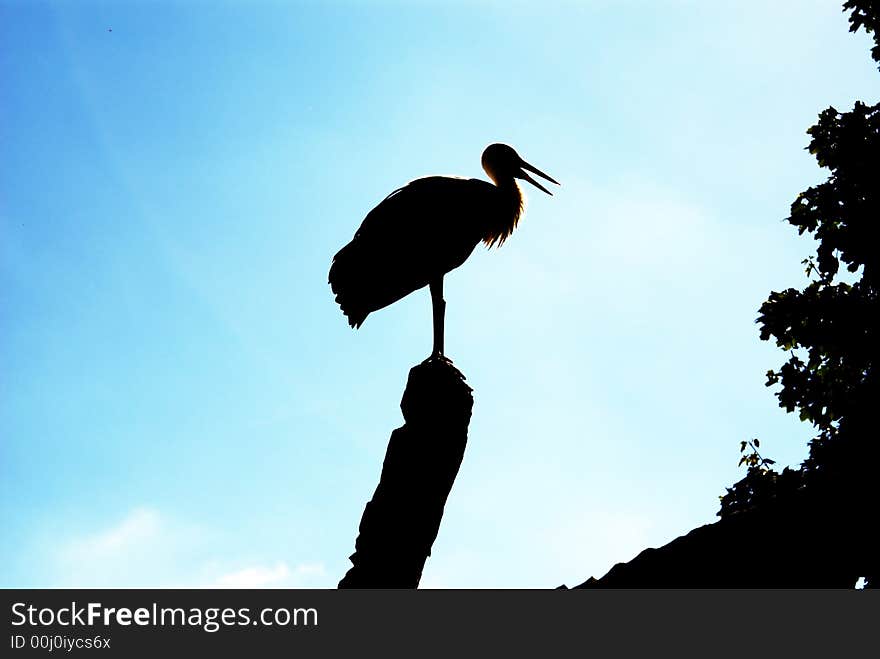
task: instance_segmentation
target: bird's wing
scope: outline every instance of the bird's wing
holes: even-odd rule
[[[496,188],[485,181],[447,177],[429,177],[416,180],[390,194],[367,215],[351,242],[335,254],[328,279],[337,301],[353,327],[359,327],[370,312],[383,308],[458,266],[467,258],[480,239],[480,218],[491,209]]]

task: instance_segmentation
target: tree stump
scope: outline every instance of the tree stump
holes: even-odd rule
[[[432,359],[411,368],[401,403],[405,424],[392,432],[386,453],[379,483],[372,498],[366,505],[360,524],[354,553],[350,558],[353,566],[339,583],[339,588],[417,588],[424,566],[438,533],[445,505],[463,458],[473,403],[472,391],[462,374],[448,361]]]

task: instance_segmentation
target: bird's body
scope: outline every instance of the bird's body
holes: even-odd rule
[[[434,301],[434,356],[442,354],[443,315],[442,280],[444,275],[463,264],[481,240],[489,246],[502,244],[516,226],[522,213],[522,195],[515,180],[512,165],[523,166],[553,181],[523,161],[507,145],[492,145],[484,152],[483,165],[496,184],[476,179],[435,176],[417,179],[391,193],[367,215],[352,240],[334,256],[329,275],[329,282],[337,301],[352,327],[359,328],[370,313],[385,307],[420,288],[430,284]],[[522,176],[544,189],[526,174],[518,170]],[[502,154],[493,159],[493,150]]]
[[[329,277],[336,299],[352,327],[360,327],[369,313],[385,307],[462,265],[481,240],[502,242],[514,227],[520,214],[522,197],[515,183],[508,192],[482,180],[435,176],[418,179],[393,192],[368,214],[351,242],[340,250],[334,258]]]

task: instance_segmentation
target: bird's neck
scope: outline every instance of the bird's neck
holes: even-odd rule
[[[499,246],[507,239],[516,227],[523,211],[523,197],[519,187],[514,179],[510,178],[496,182],[496,187],[498,194],[498,202],[495,211],[488,214],[483,240],[488,247]]]

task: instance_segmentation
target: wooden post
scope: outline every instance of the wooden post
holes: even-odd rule
[[[350,557],[353,566],[339,583],[339,588],[417,588],[425,563],[438,532],[445,504],[463,458],[473,403],[472,390],[464,381],[464,377],[448,360],[432,359],[411,368],[401,403],[405,424],[392,432],[379,483],[371,500],[366,504],[355,545],[356,552]]]

